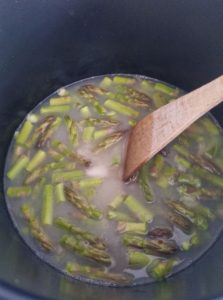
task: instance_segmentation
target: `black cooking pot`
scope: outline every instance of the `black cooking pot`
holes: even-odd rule
[[[95,75],[118,72],[143,74],[169,82],[189,91],[223,73],[223,0],[217,0],[110,0],[40,0],[36,1],[20,0],[0,0],[0,126],[1,130],[0,167],[2,177],[5,156],[14,131],[27,113],[41,100],[59,87],[80,79]],[[223,294],[223,235],[201,259],[185,270],[163,282],[131,288],[110,288],[94,286],[76,281],[72,282],[37,258],[18,236],[9,219],[2,194],[2,181],[1,183],[0,214],[0,299],[60,299],[97,300],[105,299],[116,300],[151,299],[155,300],[186,299],[212,299]],[[219,122],[223,124],[223,104],[213,111]]]

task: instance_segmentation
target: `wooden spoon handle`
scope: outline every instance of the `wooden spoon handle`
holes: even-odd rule
[[[221,76],[205,85],[181,97],[158,109],[145,117],[131,130],[128,143],[123,178],[126,181],[146,162],[173,140],[201,116],[220,103],[223,99],[223,76]]]

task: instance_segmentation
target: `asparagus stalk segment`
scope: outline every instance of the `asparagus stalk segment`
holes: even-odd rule
[[[41,227],[38,220],[35,216],[32,210],[28,204],[23,204],[21,207],[22,214],[23,214],[25,219],[28,223],[30,227],[31,233],[34,239],[36,239],[40,244],[46,251],[52,251],[54,248],[53,244],[50,240],[49,238]]]
[[[78,130],[76,122],[68,115],[65,115],[64,118],[65,124],[68,132],[69,138],[70,141],[72,145],[78,145]]]
[[[52,182],[55,183],[59,183],[65,181],[79,180],[79,179],[83,177],[84,173],[83,171],[79,170],[75,170],[73,171],[59,171],[52,174]]]
[[[51,106],[55,106],[62,105],[70,104],[72,102],[72,98],[69,96],[62,96],[60,97],[55,97],[50,99],[49,102]]]
[[[60,241],[61,245],[75,252],[81,256],[91,259],[95,261],[104,265],[110,265],[112,261],[110,255],[104,250],[102,250],[86,244],[83,240],[76,239],[73,237],[68,235],[64,235],[61,239]]]
[[[31,184],[40,179],[46,172],[47,171],[45,167],[40,167],[38,168],[33,170],[32,172],[28,173],[26,177],[25,176],[24,184],[26,185]]]
[[[42,114],[60,113],[65,113],[69,112],[70,108],[70,106],[68,105],[56,105],[54,106],[47,106],[41,107],[40,112]]]
[[[109,203],[109,207],[113,209],[116,209],[123,203],[124,199],[128,196],[124,194],[119,194]]]
[[[63,155],[76,162],[80,164],[80,165],[89,166],[91,162],[86,158],[80,154],[76,152],[69,150],[66,145],[59,141],[59,140],[56,140],[52,141],[52,146]]]
[[[45,185],[43,195],[42,213],[42,223],[46,225],[51,225],[53,220],[53,186],[51,185]]]
[[[201,186],[201,180],[197,177],[191,174],[188,174],[182,173],[177,177],[177,181],[182,184],[188,184],[197,188],[200,188]]]
[[[114,127],[120,124],[119,123],[119,122],[113,119],[109,118],[105,119],[93,118],[89,118],[85,120],[83,120],[79,123],[82,124],[89,126],[98,126],[103,128]]]
[[[55,187],[55,191],[56,197],[58,202],[65,202],[66,198],[65,200],[64,188],[64,184],[62,183],[58,183]]]
[[[201,241],[199,235],[195,232],[191,235],[190,239],[186,240],[182,243],[181,248],[183,251],[187,251],[193,247],[199,246],[201,243]]]
[[[45,151],[39,150],[38,150],[31,160],[29,162],[27,166],[26,165],[26,170],[30,172],[34,170],[34,169],[46,159],[46,155]]]
[[[106,100],[104,104],[106,107],[119,113],[125,115],[132,117],[138,117],[139,113],[139,112],[128,106],[122,104],[118,102],[109,99],[107,100]]]
[[[119,221],[117,227],[117,231],[120,233],[132,233],[141,234],[145,235],[148,231],[148,227],[146,223],[128,222],[123,221]]]
[[[165,260],[158,259],[152,263],[152,266],[149,266],[147,270],[151,277],[157,280],[160,280],[168,276],[171,272],[174,267],[174,266],[178,265],[180,261],[176,259],[173,259]]]
[[[170,223],[175,225],[181,229],[181,230],[187,234],[189,234],[191,231],[193,227],[193,225],[191,221],[187,218],[179,214],[172,212],[171,213],[167,213],[166,216]]]
[[[132,222],[135,220],[132,217],[125,213],[113,210],[108,210],[107,217],[109,220],[120,221]]]
[[[25,169],[25,168],[29,162],[29,160],[28,156],[24,155],[21,155],[18,159],[10,168],[7,173],[7,177],[11,180],[15,179],[21,172],[21,171]]]
[[[124,203],[128,208],[140,221],[145,222],[151,222],[153,218],[153,213],[150,211],[140,203],[132,196],[128,195],[124,200]]]
[[[46,136],[49,129],[54,122],[55,122],[56,118],[55,116],[47,116],[40,122],[39,126],[35,129],[32,137],[28,144],[31,146],[36,143],[36,147],[39,148],[44,147],[47,140],[45,137]]]
[[[106,110],[95,97],[92,93],[92,91],[89,91],[88,87],[84,86],[82,86],[78,91],[81,96],[89,101],[93,106],[95,110],[98,114],[103,115],[106,113]]]
[[[100,142],[96,146],[93,150],[93,152],[97,154],[98,153],[101,151],[106,149],[112,146],[120,141],[124,136],[125,131],[116,131],[104,139]]]
[[[133,250],[129,250],[128,253],[128,264],[130,268],[136,269],[140,269],[144,267],[150,263],[152,259],[151,258],[150,256],[145,254],[145,253],[138,251]]]
[[[128,87],[127,90],[127,97],[128,95],[131,99],[132,100],[128,102],[138,107],[147,107],[152,103],[152,99],[147,95],[146,94],[139,91],[133,88]]]
[[[69,201],[76,207],[84,214],[89,217],[93,219],[100,219],[102,216],[102,212],[94,206],[93,205],[89,205],[85,198],[84,198],[76,193],[74,190],[66,186],[64,187],[65,195],[66,199]]]
[[[123,242],[125,246],[129,246],[142,249],[145,251],[149,251],[156,252],[162,254],[171,254],[175,253],[178,249],[178,247],[175,241],[171,240],[165,241],[166,240],[156,239],[148,239],[136,236],[128,235],[123,235]]]
[[[7,190],[7,196],[12,198],[19,197],[25,197],[30,196],[32,190],[31,187],[23,186],[12,186],[14,187],[9,187]]]
[[[172,237],[173,236],[173,232],[168,228],[164,228],[159,227],[155,228],[149,231],[148,236],[151,238],[163,238],[168,239]]]
[[[45,134],[40,135],[38,139],[37,144],[36,143],[37,148],[41,148],[45,146],[47,146],[46,145],[48,141],[56,131],[61,124],[62,120],[61,118],[57,117],[47,129],[44,133]]]
[[[31,133],[33,128],[33,124],[30,121],[26,120],[21,129],[16,137],[16,143],[22,145],[24,145],[29,137]]]
[[[149,178],[148,165],[143,165],[145,166],[142,166],[139,172],[138,178],[138,182],[141,189],[144,195],[146,201],[150,202],[154,201],[153,200],[152,190],[149,183]]]
[[[81,238],[86,241],[91,245],[96,248],[103,250],[105,250],[106,249],[105,242],[100,238],[94,234],[88,231],[83,230],[79,227],[71,223],[65,219],[61,217],[57,217],[55,221],[56,225],[65,230]]]
[[[101,281],[109,281],[115,284],[124,285],[130,284],[133,280],[133,276],[129,274],[125,273],[120,273],[106,272],[99,268],[94,268],[89,266],[85,266],[75,263],[70,263],[72,262],[68,263],[67,262],[66,271],[71,274],[76,275],[87,276],[88,278],[97,279]]]
[[[222,188],[223,188],[223,177],[213,174],[205,170],[198,166],[193,166],[193,170],[195,174],[203,179],[208,181],[214,185],[219,187]]]
[[[162,155],[158,154],[157,154],[152,161],[152,165],[150,169],[150,175],[153,177],[158,177],[164,165],[164,159]]]

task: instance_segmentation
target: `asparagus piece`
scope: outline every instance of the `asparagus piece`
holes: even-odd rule
[[[104,77],[102,81],[100,82],[100,86],[104,88],[107,88],[111,86],[112,84],[112,79],[108,77]]]
[[[147,270],[147,271],[150,275],[150,276],[156,280],[160,280],[168,276],[171,272],[174,266],[178,265],[179,264],[179,260],[175,259],[164,260],[158,259],[152,263],[152,268],[150,265]]]
[[[82,86],[78,91],[81,96],[89,101],[93,106],[95,110],[98,114],[103,115],[106,113],[106,110],[95,97],[92,93],[93,92],[89,92],[88,88],[85,87],[87,86]]]
[[[139,202],[132,196],[128,195],[130,196],[125,197],[124,202],[124,203],[128,208],[140,221],[145,222],[151,222],[153,218],[153,213],[150,211]]]
[[[64,188],[64,184],[63,183],[59,183],[55,186],[55,190],[56,196],[58,202],[65,202],[66,198],[65,200]]]
[[[83,86],[79,89],[80,94],[81,93],[84,93],[82,92],[93,94],[100,95],[98,96],[104,95],[106,94],[106,90],[104,90],[104,89],[92,84],[88,84]]]
[[[38,150],[31,160],[29,162],[27,166],[26,165],[26,170],[30,172],[32,171],[40,164],[46,159],[46,153],[44,151],[40,150]]]
[[[70,170],[74,170],[76,165],[74,164],[76,163],[64,162],[51,162],[47,164],[45,165],[47,166],[45,166],[47,170],[59,170],[61,169],[66,170],[64,169]]]
[[[142,252],[133,250],[129,250],[128,253],[128,264],[130,268],[136,269],[140,269],[144,267],[150,263],[152,259],[149,255],[147,255]]]
[[[32,183],[38,180],[45,174],[47,170],[46,167],[40,167],[38,168],[33,170],[32,172],[28,173],[26,177],[25,176],[24,184],[27,185]]]
[[[122,240],[125,246],[129,246],[139,248],[144,250],[145,251],[151,251],[156,252],[162,254],[171,254],[177,251],[178,248],[176,243],[172,240],[164,241],[166,240],[156,239],[146,239],[141,237],[129,235],[123,235],[123,239]]]
[[[162,173],[159,177],[156,182],[158,186],[159,186],[164,189],[168,187],[168,185],[173,185],[175,181],[175,177],[177,176],[177,170],[175,168],[168,165],[165,165],[165,166],[162,171]]]
[[[84,106],[80,108],[80,112],[83,118],[89,118],[91,115],[91,113],[88,106]]]
[[[26,120],[34,124],[38,122],[39,120],[39,116],[35,114],[28,114],[26,119],[28,119]]]
[[[70,141],[72,145],[78,145],[78,129],[76,123],[69,115],[65,115],[64,118],[65,124],[68,132],[69,138]]]
[[[64,235],[61,239],[60,242],[63,246],[75,252],[81,256],[91,259],[99,263],[106,265],[110,265],[112,261],[110,255],[104,250],[99,249],[86,244],[83,240],[80,240],[68,235]]]
[[[183,232],[187,234],[191,232],[193,225],[191,221],[187,218],[179,214],[172,212],[170,213],[165,214],[170,223],[174,224],[175,225],[180,228]]]
[[[193,247],[195,246],[195,247],[200,245],[201,243],[201,241],[199,235],[195,232],[191,235],[190,239],[186,240],[182,243],[181,248],[183,251],[187,251]]]
[[[46,251],[51,251],[55,248],[54,247],[52,243],[46,234],[41,227],[38,220],[34,215],[33,211],[32,210],[28,204],[23,204],[21,207],[22,214],[23,214],[25,219],[28,223],[29,224],[32,236],[34,237]]]
[[[155,108],[159,108],[164,105],[167,104],[168,101],[167,100],[166,96],[157,91],[158,92],[154,92],[152,95],[153,102],[155,106]]]
[[[113,79],[113,83],[118,84],[133,84],[135,83],[135,79],[121,76],[115,76]]]
[[[146,223],[139,223],[133,222],[119,221],[117,227],[117,231],[120,233],[129,233],[142,234],[146,234],[148,231],[148,227]]]
[[[177,189],[179,193],[180,194],[188,196],[193,196],[197,198],[199,198],[200,197],[202,193],[202,189],[196,189],[195,187],[188,185],[180,185]]]
[[[182,183],[184,184],[188,184],[194,187],[199,188],[201,187],[201,182],[199,178],[191,174],[188,174],[182,173],[177,177],[177,181],[182,184]]]
[[[111,167],[112,166],[119,166],[121,163],[121,157],[119,156],[114,156],[112,159]]]
[[[123,202],[127,196],[124,194],[119,194],[109,203],[109,207],[113,209],[117,209]]]
[[[48,127],[47,130],[44,131],[44,134],[41,134],[38,139],[36,146],[39,148],[44,147],[47,143],[48,141],[52,136],[61,124],[62,121],[61,118],[57,117]]]
[[[64,188],[65,194],[66,199],[72,203],[75,206],[84,214],[90,218],[95,219],[100,219],[102,216],[102,212],[98,209],[92,205],[89,205],[85,198],[84,198],[79,195],[72,189],[65,186]]]
[[[219,129],[215,124],[209,117],[204,117],[206,118],[202,118],[200,121],[205,128],[205,129],[209,134],[214,135],[219,135]]]
[[[185,171],[189,169],[190,169],[191,165],[191,163],[187,160],[182,157],[183,156],[176,155],[174,161],[175,159],[175,161],[177,165],[180,170]]]
[[[137,121],[135,120],[130,120],[129,119],[128,124],[133,127],[137,124]]]
[[[193,168],[192,169],[195,174],[203,179],[208,181],[210,183],[221,188],[223,188],[223,179],[222,177],[211,173],[205,170],[198,166],[193,166]]]
[[[110,220],[131,222],[134,221],[128,214],[121,212],[113,210],[109,210],[107,214],[107,218]]]
[[[95,128],[93,127],[85,127],[83,131],[82,138],[83,136],[83,140],[85,143],[89,143],[93,138],[93,135]]]
[[[34,199],[38,199],[41,191],[46,181],[46,178],[45,177],[41,177],[41,178],[34,186],[32,192],[32,198]]]
[[[85,120],[83,120],[79,123],[89,126],[99,126],[105,128],[109,127],[113,127],[119,125],[119,122],[113,119],[101,119],[93,118],[89,118]]]
[[[173,209],[177,212],[190,219],[192,223],[193,223],[200,227],[201,229],[206,230],[207,230],[208,226],[208,223],[206,219],[201,215],[197,214],[192,210],[186,206],[182,202],[178,201],[168,201],[167,204],[169,207]]]
[[[70,111],[70,106],[68,105],[56,105],[58,106],[54,105],[56,106],[47,106],[41,107],[40,112],[42,114],[60,113],[66,113]]]
[[[166,94],[170,96],[174,96],[174,97],[178,95],[179,91],[178,89],[171,87],[163,83],[159,83],[161,82],[157,83],[154,85],[154,89],[161,92]]]
[[[42,212],[42,216],[41,214],[42,219],[42,223],[46,225],[52,225],[53,215],[53,186],[48,184],[49,185],[45,185],[43,195]]]
[[[33,128],[33,124],[29,121],[27,121],[29,120],[25,121],[21,129],[17,135],[16,138],[16,144],[24,145],[29,137],[31,133]]]
[[[30,196],[32,190],[31,187],[23,186],[12,186],[14,187],[9,187],[7,190],[7,196],[12,198],[17,197],[25,197]]]
[[[68,263],[67,264],[66,269],[68,273],[75,275],[87,276],[89,278],[93,279],[97,279],[101,281],[109,281],[115,284],[123,285],[130,284],[133,280],[132,275],[126,273],[118,274],[120,273],[106,272],[104,271],[99,268],[95,268],[87,266],[85,266],[75,263],[70,263],[72,262]]]
[[[162,228],[158,227],[156,228],[155,228],[149,231],[148,236],[153,239],[156,238],[163,238],[168,239],[172,237],[173,236],[173,232],[168,228]]]
[[[13,151],[14,149],[13,156],[13,162],[18,159],[21,155],[25,154],[25,148],[19,145],[15,145]]]
[[[153,197],[151,188],[149,182],[149,174],[148,165],[145,165],[140,168],[140,169],[138,177],[138,182],[141,189],[144,195],[145,199],[147,202],[151,202],[153,201]]]
[[[69,96],[62,96],[60,97],[55,97],[50,99],[49,102],[51,106],[55,106],[62,105],[70,104],[72,102],[72,98]]]
[[[79,179],[83,177],[84,173],[83,171],[79,170],[76,170],[72,171],[63,171],[57,172],[52,174],[52,182],[55,183],[59,183],[65,181],[79,180]]]
[[[7,173],[7,177],[11,180],[15,179],[27,165],[29,161],[29,160],[28,156],[24,155],[22,155],[17,159],[19,160],[15,162],[10,168]]]
[[[139,113],[139,112],[130,107],[127,106],[117,102],[110,99],[107,99],[104,104],[106,107],[119,113],[125,115],[132,117],[138,117]]]
[[[83,156],[76,152],[69,150],[66,145],[65,145],[61,142],[59,140],[55,140],[51,142],[54,148],[55,147],[57,151],[72,160],[82,165],[86,166],[86,167],[90,165],[91,162]]]
[[[100,142],[96,146],[93,150],[94,153],[97,153],[110,147],[117,143],[123,138],[125,131],[117,131],[113,133],[112,134],[105,138]]]
[[[99,185],[101,185],[103,181],[103,179],[99,178],[86,178],[79,181],[79,183],[80,188],[96,187]]]
[[[70,222],[65,219],[61,217],[57,217],[55,221],[56,225],[65,230],[75,235],[76,236],[81,238],[86,241],[91,245],[98,249],[105,250],[106,248],[104,241],[100,238],[94,234],[88,231],[85,231],[75,225],[70,223]]]
[[[47,150],[48,155],[52,157],[55,161],[59,162],[60,160],[60,162],[64,160],[65,156],[62,154],[58,152],[53,149],[48,149],[48,152]]]
[[[152,165],[150,169],[150,175],[153,177],[157,178],[159,175],[164,165],[164,159],[162,155],[158,154],[153,158],[152,163]]]
[[[149,96],[144,93],[141,92],[133,88],[129,88],[128,86],[127,91],[127,96],[131,98],[132,99],[128,102],[138,107],[147,107],[151,104],[152,100]]]
[[[96,130],[94,133],[94,139],[96,140],[104,137],[108,135],[110,131],[107,129],[103,129],[101,130]]]

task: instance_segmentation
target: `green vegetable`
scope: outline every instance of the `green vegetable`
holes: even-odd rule
[[[117,209],[123,202],[127,196],[124,194],[119,194],[109,203],[109,207],[111,207],[113,209]]]
[[[153,158],[151,167],[150,168],[149,172],[152,177],[158,177],[164,165],[164,159],[162,155],[158,154]]]
[[[118,84],[133,84],[135,81],[135,79],[121,76],[115,76],[113,79],[113,83]]]
[[[93,138],[93,134],[95,129],[94,127],[85,127],[83,131],[83,133],[82,137],[84,142],[86,143],[90,142]]]
[[[174,266],[178,265],[179,263],[180,262],[176,259],[171,259],[167,260],[157,259],[152,264],[152,266],[149,266],[147,270],[147,271],[150,275],[150,276],[156,280],[160,280],[168,276],[172,270]]]
[[[124,203],[128,208],[140,221],[145,222],[151,222],[153,218],[153,214],[149,209],[145,207],[132,196],[128,195],[130,196],[125,197],[124,202]]]
[[[151,187],[149,183],[149,176],[148,167],[149,166],[145,165],[140,168],[140,169],[138,177],[138,182],[141,189],[142,190],[146,201],[151,202],[153,201],[153,196]]]
[[[7,177],[11,180],[15,179],[21,172],[21,171],[25,169],[25,168],[29,162],[29,160],[28,156],[24,155],[21,155],[18,159],[10,168],[7,173]]]
[[[47,106],[41,107],[40,112],[42,114],[58,113],[66,113],[70,111],[70,106],[68,105],[60,105],[56,106],[57,105],[53,106]]]
[[[78,130],[76,122],[68,115],[65,115],[64,118],[65,123],[68,133],[69,140],[71,144],[76,146],[77,144],[78,146]]]
[[[26,165],[26,170],[30,172],[32,171],[46,159],[46,152],[41,150],[38,150],[36,153],[29,162],[27,166]]]
[[[137,117],[139,114],[139,112],[127,106],[117,102],[109,99],[110,100],[106,100],[104,104],[106,107],[119,113],[132,117]]]
[[[125,213],[113,210],[109,210],[107,214],[107,218],[110,220],[121,221],[128,221],[126,222],[134,221],[132,217]]]
[[[84,172],[80,170],[75,170],[73,171],[59,171],[52,174],[52,181],[53,183],[58,182],[67,181],[78,180],[84,176]]]
[[[80,112],[83,118],[89,118],[91,115],[91,113],[88,106],[84,106],[80,108]]]
[[[41,214],[42,219],[42,223],[46,225],[52,225],[53,215],[53,186],[48,184],[46,186],[45,184],[43,195],[42,212],[42,216]]]
[[[70,104],[72,102],[72,98],[69,96],[64,96],[60,97],[52,98],[49,100],[50,105],[53,106],[63,105]]]
[[[193,166],[193,168],[192,169],[195,174],[205,180],[212,184],[221,188],[223,188],[223,177],[218,175],[212,174],[209,172],[205,170],[198,166]]]
[[[148,233],[148,227],[146,223],[139,223],[133,222],[119,221],[117,227],[117,231],[121,233],[129,233],[144,234]]]
[[[191,174],[189,174],[181,173],[177,178],[177,180],[179,183],[188,184],[197,188],[200,188],[201,186],[201,182],[199,178]]]
[[[30,121],[26,120],[28,121],[25,121],[21,129],[17,135],[16,138],[16,143],[22,145],[24,145],[29,137],[33,129],[33,125]]]
[[[112,83],[112,79],[111,79],[108,77],[104,77],[102,81],[100,82],[100,86],[104,88],[110,87]]]
[[[65,200],[64,188],[64,184],[62,183],[58,183],[55,187],[55,191],[56,197],[58,202],[65,202],[66,198]]]
[[[106,137],[98,144],[97,144],[93,150],[94,153],[97,153],[110,147],[117,143],[123,138],[125,131],[117,131]]]
[[[201,241],[199,235],[198,236],[197,232],[194,232],[188,240],[186,240],[182,243],[181,248],[182,250],[187,251],[191,249],[191,248],[195,246],[199,246],[201,243]]]
[[[103,179],[99,178],[88,178],[84,179],[81,179],[79,182],[80,189],[81,188],[96,187],[96,186],[101,185],[101,184],[103,181]]]
[[[170,96],[176,96],[178,94],[178,90],[175,88],[173,88],[163,83],[159,83],[161,82],[157,83],[154,85],[154,89],[158,91],[162,92]]]
[[[23,186],[12,186],[14,187],[9,187],[7,190],[7,196],[12,198],[17,197],[25,197],[30,196],[32,190],[31,187]]]
[[[149,255],[147,255],[142,252],[131,250],[129,250],[128,253],[128,264],[130,268],[139,269],[143,268],[144,267],[150,263],[152,259]]]

